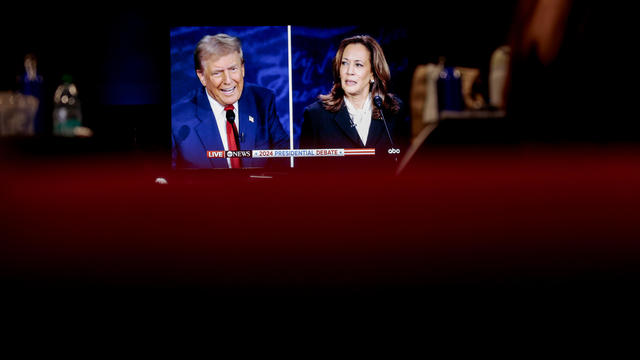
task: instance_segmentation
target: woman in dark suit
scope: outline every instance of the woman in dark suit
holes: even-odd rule
[[[399,133],[406,119],[406,111],[400,99],[388,92],[388,86],[390,79],[390,71],[382,49],[375,39],[367,35],[359,35],[342,39],[333,62],[333,72],[334,84],[330,93],[319,96],[317,101],[305,108],[300,140],[300,148],[309,149],[342,148],[346,149],[359,148],[375,148],[376,157],[366,156],[356,156],[362,158],[379,160],[383,159],[391,166],[395,165],[400,156],[399,150],[406,145]],[[335,164],[346,159],[332,159]]]

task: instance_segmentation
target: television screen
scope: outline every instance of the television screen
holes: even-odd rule
[[[402,49],[407,46],[407,28],[373,28],[353,25],[332,27],[287,26],[184,26],[170,28],[171,70],[171,117],[172,169],[189,169],[267,168],[272,165],[292,168],[305,161],[315,165],[319,161],[346,164],[345,158],[396,158],[409,139],[408,99],[410,76],[408,58]],[[358,123],[360,110],[365,108],[363,124]],[[338,104],[330,108],[326,105],[336,99]],[[374,101],[375,95],[381,95],[379,104]],[[305,120],[308,131],[303,131]],[[380,105],[385,110],[376,111]]]

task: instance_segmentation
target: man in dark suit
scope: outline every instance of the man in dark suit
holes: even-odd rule
[[[289,148],[289,136],[284,130],[277,116],[275,105],[275,95],[271,90],[252,84],[244,83],[244,62],[240,40],[225,34],[203,37],[198,44],[194,53],[194,61],[197,75],[203,87],[194,91],[172,106],[172,167],[177,168],[218,168],[265,167],[268,159],[238,158],[210,158],[206,152],[218,150],[240,150],[285,149]]]

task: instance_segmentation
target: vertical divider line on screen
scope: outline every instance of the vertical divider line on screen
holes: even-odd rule
[[[293,109],[292,86],[292,68],[291,45],[291,25],[287,25],[288,37],[288,71],[289,93],[289,124],[290,146],[290,150],[293,150],[294,146],[293,118]],[[290,158],[290,167],[293,168],[294,166],[294,158],[292,155]]]

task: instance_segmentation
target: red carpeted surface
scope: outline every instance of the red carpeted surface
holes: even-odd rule
[[[246,171],[174,172],[153,166],[142,166],[141,157],[115,156],[54,157],[7,162],[3,169],[0,214],[3,237],[0,259],[4,281],[19,288],[182,288],[203,290],[223,296],[249,292],[264,295],[335,295],[397,290],[423,293],[438,287],[497,288],[522,288],[622,286],[637,275],[639,255],[640,148],[636,146],[596,145],[590,146],[528,146],[438,149],[414,160],[399,176],[362,169],[346,171],[292,171],[261,174]],[[169,182],[165,186],[154,182],[160,175]]]

